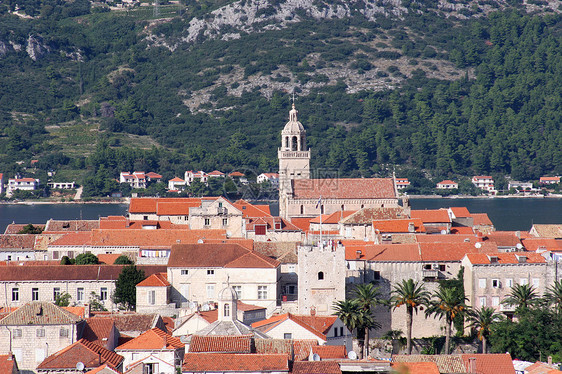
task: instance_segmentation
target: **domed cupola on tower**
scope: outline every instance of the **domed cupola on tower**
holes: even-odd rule
[[[306,132],[302,124],[298,121],[297,116],[298,111],[295,108],[294,102],[292,108],[289,113],[289,120],[282,131],[282,144],[281,149],[285,151],[306,151]]]

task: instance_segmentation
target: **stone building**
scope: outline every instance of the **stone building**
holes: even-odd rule
[[[297,118],[297,110],[293,107],[289,114],[289,120],[281,133],[281,146],[278,150],[279,168],[279,202],[280,216],[287,219],[295,217],[315,217],[321,214],[330,214],[340,210],[358,210],[367,207],[398,207],[398,195],[393,178],[363,178],[347,179],[343,178],[311,179],[310,162],[311,151],[306,147],[306,131]]]
[[[73,314],[49,302],[36,302],[27,303],[0,320],[0,354],[14,353],[19,369],[23,372],[35,371],[38,365],[50,355],[72,344],[78,340],[84,327],[85,321]]]
[[[306,314],[315,313],[319,315],[330,315],[334,312],[333,307],[334,302],[341,300],[345,300],[345,248],[333,242],[325,245],[321,244],[317,246],[302,246],[298,248],[298,307],[300,314]]]

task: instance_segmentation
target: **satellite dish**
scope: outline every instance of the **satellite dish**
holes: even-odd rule
[[[357,358],[358,357],[356,352],[352,351],[351,350],[348,354],[348,358],[351,360],[356,360]]]
[[[517,249],[521,250],[523,247],[524,246],[520,243],[517,243],[516,246]]]
[[[475,243],[475,247],[478,249],[479,249],[483,246],[482,245],[480,242],[476,242],[478,243]]]
[[[314,352],[312,359],[313,357],[313,361],[321,361],[321,358],[319,354],[315,353]]]
[[[233,234],[229,231],[227,231],[226,234],[227,238],[230,238],[232,235]]]
[[[79,371],[83,371],[85,367],[84,363],[79,361],[78,363],[77,361],[76,368]]]
[[[199,244],[203,244],[205,242],[201,239],[200,239],[196,242]]]
[[[189,341],[189,337],[187,335],[184,335],[180,336],[180,341],[183,343],[187,343]]]
[[[444,229],[440,231],[441,236],[442,235],[446,235],[447,233],[448,232]]]

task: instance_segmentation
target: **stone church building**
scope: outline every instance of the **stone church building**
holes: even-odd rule
[[[281,133],[281,146],[278,150],[279,168],[279,202],[280,216],[286,219],[290,219],[294,217],[315,217],[321,214],[331,214],[335,212],[345,210],[350,211],[365,208],[398,207],[398,195],[393,178],[349,178],[311,179],[310,162],[311,151],[306,147],[306,131],[297,118],[297,112],[294,103],[289,113],[289,120]]]

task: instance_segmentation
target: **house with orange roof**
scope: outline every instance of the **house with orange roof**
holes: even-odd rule
[[[129,219],[136,220],[170,221],[171,223],[183,224],[187,223],[189,218],[189,209],[192,207],[200,207],[202,199],[200,198],[145,198],[131,198],[129,205]]]
[[[552,177],[546,176],[541,176],[539,182],[542,185],[544,185],[559,184],[561,179],[560,176],[550,176]]]
[[[319,345],[343,346],[348,343],[347,349],[351,349],[351,333],[337,316],[301,315],[286,313],[281,315],[273,316],[265,320],[253,323],[252,327],[266,334],[274,339],[313,339],[317,340]]]
[[[170,305],[171,285],[168,281],[166,272],[153,274],[136,285],[136,312],[141,313],[158,313],[170,316],[176,314],[176,308],[175,304]]]
[[[403,189],[408,188],[411,184],[408,179],[409,178],[395,178],[395,180],[396,188],[399,190]]]
[[[300,242],[304,240],[304,232],[298,227],[291,223],[291,222],[280,217],[264,216],[266,217],[250,218],[245,218],[244,235],[247,239],[251,239],[257,242]]]
[[[458,183],[454,181],[450,180],[444,180],[436,184],[436,188],[441,190],[458,189]]]
[[[508,353],[503,354],[462,354],[460,355],[466,367],[466,371],[469,373],[494,374],[515,374],[515,371],[511,355]]]
[[[203,199],[199,207],[193,207],[189,209],[189,225],[191,229],[199,230],[214,229],[226,230],[228,237],[243,237],[243,213],[238,209],[229,201],[223,197],[219,197],[212,200]]]
[[[136,171],[132,173],[128,172],[120,172],[119,183],[125,183],[131,186],[131,188],[138,189],[142,189],[146,188],[148,180],[146,174],[142,171]]]
[[[339,211],[329,214],[323,214],[316,217],[310,220],[310,230],[309,234],[314,234],[318,235],[320,231],[327,233],[335,233],[334,237],[340,237],[340,227],[339,222],[349,216],[356,212],[354,211]]]
[[[425,233],[426,229],[421,219],[415,218],[408,219],[380,220],[372,220],[373,230],[375,237],[368,239],[381,243],[384,235],[391,236],[394,234],[402,234],[407,233],[411,234],[418,233]]]
[[[459,227],[457,226],[473,227],[474,223],[473,218],[471,214],[466,207],[451,207],[447,209],[452,222],[453,226]]]
[[[173,245],[168,263],[168,281],[172,284],[171,299],[178,305],[188,302],[196,302],[200,304],[213,304],[217,301],[218,293],[226,284],[230,284],[237,292],[241,301],[249,304],[266,307],[269,315],[276,307],[278,296],[278,280],[280,276],[280,262],[256,252],[238,244],[223,243],[215,244],[204,244],[181,244]]]
[[[292,373],[295,374],[308,374],[312,373],[333,374],[341,374],[342,372],[340,366],[337,362],[331,361],[314,361],[298,361],[294,363]]]
[[[23,178],[17,177],[8,179],[6,194],[7,197],[11,197],[16,190],[29,191],[34,191],[39,187],[40,183],[39,179],[29,178]]]
[[[482,233],[485,234],[489,233],[495,230],[495,228],[492,222],[487,213],[471,213],[471,215],[473,219],[473,229]]]
[[[0,355],[0,373],[11,374],[18,374],[19,372],[18,366],[15,358],[13,354],[9,353],[10,354],[6,354]],[[1,180],[1,176],[0,174],[0,178]]]
[[[279,186],[279,174],[277,173],[263,173],[259,175],[258,175],[256,180],[258,184],[259,183],[269,182],[272,186],[277,187]]]
[[[539,295],[543,295],[549,285],[553,283],[555,277],[554,270],[545,257],[549,253],[523,252],[493,252],[491,253],[467,253],[461,262],[465,270],[464,274],[465,292],[471,306],[479,308],[485,307],[492,307],[499,312],[503,312],[509,315],[513,314],[515,307],[501,303],[515,284],[531,285]]]
[[[430,209],[426,210],[411,210],[411,218],[421,219],[428,233],[443,233],[441,232],[449,233],[451,229],[452,225],[452,221],[446,209]]]
[[[202,182],[200,183],[207,184],[208,180],[208,175],[206,172],[202,171],[195,171],[189,170],[184,173],[184,179],[187,185],[188,186],[189,186],[195,181]]]
[[[406,211],[408,210],[401,207],[389,208],[383,207],[385,208],[378,207],[380,208],[363,208],[348,216],[341,219],[339,223],[339,230],[342,237],[346,239],[354,239],[363,240],[366,238],[371,240],[375,237],[372,224],[373,221],[384,220],[388,220],[410,218]]]
[[[490,176],[473,176],[471,181],[475,186],[476,187],[493,195],[497,192],[495,189],[494,182],[493,178]]]
[[[178,338],[158,328],[154,328],[147,331],[135,338],[115,348],[115,352],[124,357],[124,361],[123,366],[126,371],[142,362],[142,366],[145,368],[144,373],[150,372],[155,373],[176,374],[176,368],[181,367],[185,351],[185,344]],[[164,366],[163,362],[169,364]]]
[[[37,367],[37,373],[61,372],[75,374],[83,373],[83,370],[92,370],[101,366],[106,365],[115,370],[121,372],[123,369],[123,356],[84,339],[80,339],[74,343],[55,353],[44,359]],[[85,367],[81,370],[77,366],[80,361]]]
[[[187,185],[187,184],[185,180],[178,177],[174,177],[174,178],[169,180],[168,183],[168,190],[171,191],[175,191],[179,193],[180,192],[185,190]]]
[[[101,346],[106,349],[113,351],[118,344],[118,340],[120,334],[115,325],[114,321],[110,319],[94,318],[86,318],[86,324],[82,333],[82,338],[88,341]]]
[[[243,354],[221,353],[186,353],[182,369],[182,374],[196,374],[226,372],[234,374],[251,373],[269,373],[273,374],[290,373],[288,356],[281,354]]]
[[[37,235],[35,234],[0,234],[0,261],[34,261],[39,255],[35,249],[35,242]],[[42,252],[41,254],[41,260],[42,258]]]

